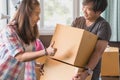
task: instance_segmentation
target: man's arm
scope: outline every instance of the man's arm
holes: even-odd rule
[[[94,51],[87,65],[87,67],[88,67],[93,70],[96,66],[100,59],[104,51],[108,44],[108,41],[102,40],[98,40],[96,44],[95,50]]]
[[[107,47],[108,41],[102,40],[98,40],[96,44],[95,50],[94,51],[87,65],[85,66],[90,69],[87,70],[93,70],[95,68],[99,61],[106,47]],[[79,72],[78,70],[78,72],[73,78],[73,80],[85,80],[89,74],[92,74],[90,73],[91,71],[84,70],[83,72]]]

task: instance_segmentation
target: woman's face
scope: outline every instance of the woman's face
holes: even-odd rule
[[[83,5],[83,8],[82,8],[84,16],[86,20],[94,20],[97,16],[98,18],[98,12],[95,12],[93,9],[93,3],[91,2],[85,5]]]
[[[36,6],[36,7],[33,11],[31,17],[31,24],[33,28],[37,23],[39,19],[40,21],[39,13],[40,15],[40,6]]]

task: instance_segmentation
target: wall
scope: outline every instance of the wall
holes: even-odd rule
[[[41,34],[40,39],[46,48],[47,47],[48,47],[50,43],[52,36],[53,35],[42,35]]]

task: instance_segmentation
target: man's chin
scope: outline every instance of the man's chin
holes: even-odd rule
[[[84,16],[84,17],[86,20],[89,19],[88,17]]]

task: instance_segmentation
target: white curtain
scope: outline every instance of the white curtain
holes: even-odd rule
[[[120,7],[119,3],[120,5],[120,0],[108,0],[108,6],[105,12],[102,14],[106,20],[110,23],[112,32],[111,41],[115,41],[120,42]]]

